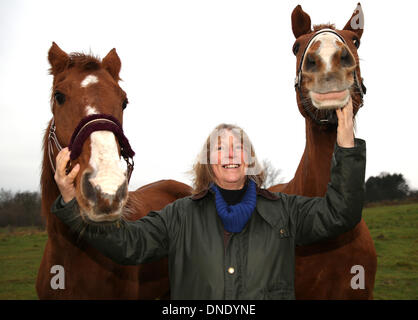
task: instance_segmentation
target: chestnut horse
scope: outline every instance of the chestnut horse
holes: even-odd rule
[[[306,129],[306,141],[305,150],[294,177],[290,182],[271,187],[270,191],[309,196],[324,196],[330,179],[330,168],[337,132],[337,118],[334,109],[344,107],[351,95],[355,115],[363,103],[363,96],[365,89],[361,76],[357,51],[363,31],[363,18],[360,3],[343,30],[336,30],[333,25],[321,25],[312,27],[309,15],[303,11],[300,5],[294,9],[291,17],[293,32],[296,38],[293,48],[296,59],[297,73],[295,85],[298,108],[305,119]],[[345,233],[336,238],[307,246],[296,247],[296,262],[295,289],[296,299],[372,299],[377,263],[377,259],[373,241],[363,218],[360,223],[351,231]],[[364,278],[364,288],[361,282]],[[352,279],[355,284],[352,288]]]
[[[60,148],[70,145],[71,155],[71,165],[80,164],[80,170],[75,182],[76,190],[76,198],[80,208],[80,215],[88,223],[100,222],[101,228],[105,224],[111,227],[120,227],[125,218],[129,220],[138,219],[152,210],[160,210],[173,200],[192,194],[189,186],[172,180],[160,181],[147,185],[133,192],[128,192],[128,182],[131,170],[125,171],[120,165],[121,154],[128,162],[128,168],[133,167],[130,159],[134,154],[122,130],[123,109],[128,105],[126,94],[118,85],[121,63],[115,49],[111,50],[103,60],[87,55],[75,53],[68,55],[53,42],[48,55],[53,82],[51,105],[53,117],[48,126],[43,143],[43,158],[41,179],[42,201],[42,212],[46,219],[48,238],[37,277],[36,289],[40,299],[148,299],[167,298],[169,293],[167,259],[137,266],[122,266],[115,263],[84,242],[78,234],[69,228],[50,212],[51,205],[60,193],[54,180],[55,158]]]

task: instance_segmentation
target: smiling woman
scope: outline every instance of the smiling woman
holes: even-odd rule
[[[339,145],[343,147],[336,146],[330,187],[324,198],[311,198],[270,192],[260,188],[263,178],[263,173],[258,163],[252,144],[243,130],[235,126],[223,124],[215,128],[206,140],[194,168],[194,195],[175,201],[159,211],[153,211],[136,221],[124,223],[123,227],[106,230],[98,230],[88,224],[78,215],[79,207],[76,198],[63,205],[59,196],[53,204],[52,212],[71,228],[82,224],[84,240],[118,264],[135,265],[168,257],[171,299],[294,299],[295,244],[316,242],[353,228],[360,221],[362,205],[365,163],[365,142],[359,139],[354,143],[352,119],[353,108],[351,103],[336,113],[339,120]],[[66,160],[59,159],[61,169]],[[57,180],[61,190],[63,185]]]
[[[211,133],[206,140],[198,156],[198,160],[193,167],[192,174],[193,174],[194,194],[198,193],[208,188],[211,183],[215,182],[221,187],[225,189],[241,189],[247,176],[255,182],[260,187],[264,180],[264,174],[255,154],[255,150],[249,138],[242,128],[229,124],[219,124]]]

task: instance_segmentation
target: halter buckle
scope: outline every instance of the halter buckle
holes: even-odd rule
[[[294,80],[294,87],[296,88],[300,87],[300,73],[299,71]]]
[[[127,179],[129,184],[132,173],[134,169],[134,162],[133,158],[125,157],[123,157],[127,165]]]

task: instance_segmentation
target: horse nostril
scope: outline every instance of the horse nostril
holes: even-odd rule
[[[346,59],[348,55],[348,52],[346,48],[343,48],[341,54],[341,59]]]
[[[118,189],[116,193],[116,200],[117,198],[120,202],[121,201],[126,198],[128,189],[128,186],[127,181],[121,185]]]
[[[315,59],[312,55],[308,55],[307,58],[307,60],[308,64],[309,64],[313,66],[315,65]]]
[[[91,175],[91,173],[85,173],[82,179],[82,190],[85,197],[89,200],[96,203],[97,199],[96,191],[93,186],[90,182],[89,180]]]
[[[348,48],[343,47],[341,51],[340,60],[341,66],[343,67],[347,67],[347,68],[351,67],[355,65],[355,63],[354,59],[352,55],[347,49]]]
[[[304,64],[304,70],[310,72],[314,72],[318,71],[318,66],[314,55],[310,53],[309,52],[306,56]]]

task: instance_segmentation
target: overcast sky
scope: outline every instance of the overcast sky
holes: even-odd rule
[[[171,178],[190,184],[190,178],[186,173],[191,167],[203,142],[213,128],[221,122],[237,124],[247,131],[260,159],[269,159],[276,168],[280,168],[285,182],[292,178],[302,155],[305,143],[304,119],[298,111],[293,83],[295,72],[295,58],[291,50],[294,40],[290,20],[291,11],[298,3],[309,14],[314,24],[333,22],[340,29],[346,24],[358,1],[196,1],[34,1],[0,0],[0,188],[14,190],[39,190],[42,136],[51,115],[49,103],[52,79],[48,72],[47,53],[53,40],[66,52],[91,52],[102,57],[115,47],[122,61],[121,86],[127,93],[130,103],[124,114],[124,130],[136,154],[134,171],[130,186],[131,190],[156,180]],[[362,2],[365,21],[365,28],[359,52],[362,75],[368,90],[364,106],[357,115],[357,136],[367,141],[367,177],[383,172],[402,173],[412,187],[418,189],[418,158],[417,137],[418,117],[416,93],[417,65],[413,54],[416,50],[415,37],[417,4],[412,1],[366,1]]]

